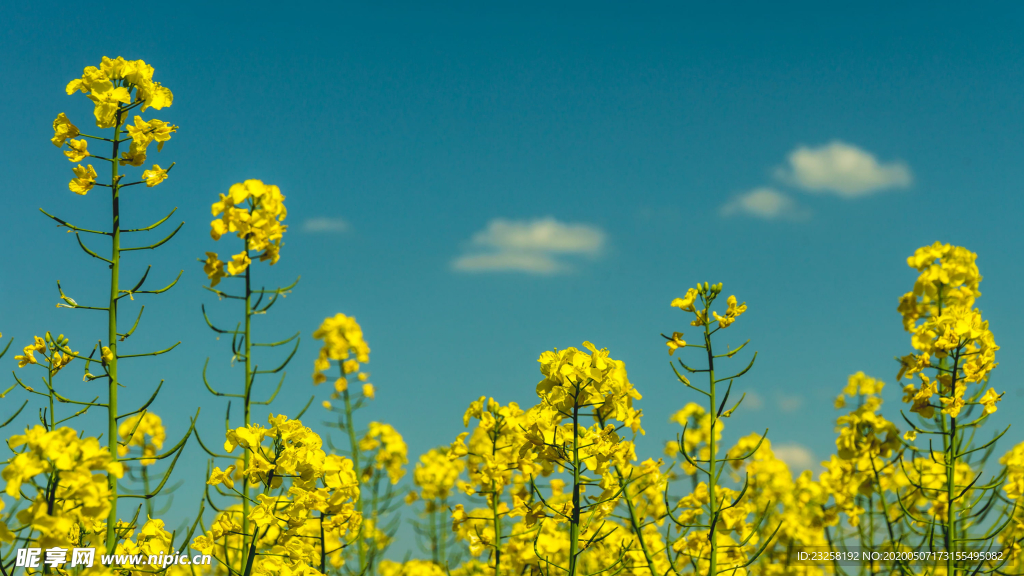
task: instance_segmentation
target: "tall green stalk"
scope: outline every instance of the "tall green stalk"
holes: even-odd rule
[[[573,476],[572,504],[573,508],[570,520],[570,543],[568,576],[577,576],[577,558],[579,554],[580,513],[581,504],[580,500],[581,480],[579,450],[579,391],[578,387],[573,398],[573,410],[572,417],[573,437],[572,457],[571,464]]]
[[[298,280],[287,286],[271,289],[255,288],[252,270],[256,260],[277,262],[281,237],[287,227],[279,223],[285,219],[284,197],[276,186],[266,185],[258,180],[247,180],[231,187],[230,195],[221,195],[221,201],[213,204],[214,216],[223,213],[222,219],[211,224],[212,237],[217,241],[229,228],[242,242],[242,252],[235,256],[230,267],[219,260],[216,253],[208,252],[205,269],[211,285],[203,287],[223,299],[242,302],[243,318],[231,329],[220,328],[211,321],[203,305],[203,315],[208,327],[216,333],[231,336],[232,366],[237,359],[244,365],[241,390],[231,393],[217,391],[209,381],[203,368],[204,385],[214,396],[238,399],[242,404],[242,428],[252,427],[252,408],[258,405],[269,405],[280,391],[286,375],[283,371],[297,352],[300,341],[299,334],[278,342],[254,342],[252,333],[254,316],[264,314],[296,285]],[[220,495],[241,499],[240,534],[231,535],[240,542],[239,568],[230,568],[236,572],[252,561],[258,541],[258,529],[249,518],[253,508],[253,488],[247,478],[241,488],[230,494],[220,491]],[[275,369],[260,369],[253,357],[254,347],[275,348],[294,343],[292,351]],[[258,376],[280,373],[281,377],[275,390],[264,400],[253,400],[254,385]],[[233,294],[214,287],[226,276],[244,279],[244,293]],[[245,450],[241,456],[243,470],[249,470],[254,462],[249,450]],[[216,453],[201,443],[204,450],[213,458],[234,458],[230,455]],[[232,566],[225,535],[225,563]],[[248,226],[251,221],[263,221],[263,226]],[[226,426],[231,429],[230,404]],[[247,215],[240,220],[230,220],[239,217],[239,212]],[[224,224],[218,234],[216,224]],[[250,254],[256,250],[263,250],[263,254]],[[304,407],[295,418],[300,418],[304,412]],[[237,198],[237,204],[233,204],[231,198]],[[265,225],[269,219],[273,226]]]
[[[109,453],[113,462],[119,461],[117,419],[118,405],[117,306],[119,297],[120,251],[120,193],[118,154],[122,113],[120,109],[116,113],[112,146],[111,163],[112,226],[111,233],[112,243],[110,268],[111,272],[109,305],[108,310],[108,334],[107,343],[111,356],[107,361],[108,383],[108,424],[107,441]],[[105,544],[108,553],[113,553],[116,543],[116,534],[118,490],[117,477],[108,472],[111,505],[107,520]]]
[[[956,510],[955,505],[957,497],[955,480],[956,474],[956,463],[959,456],[957,448],[957,419],[954,415],[949,418],[949,434],[948,438],[944,435],[946,481],[947,513],[944,542],[948,553],[946,567],[948,576],[956,576],[956,570],[954,557],[956,548]],[[959,350],[954,355],[951,379],[950,393],[955,397],[956,384],[959,365]],[[941,416],[945,421],[945,415]]]
[[[243,403],[244,425],[247,429],[250,425],[251,397],[251,390],[254,378],[252,373],[251,354],[251,327],[252,305],[251,275],[252,265],[245,269],[244,321],[244,386]],[[242,494],[242,549],[246,550],[248,546],[249,532],[250,490],[248,481],[243,481]],[[250,451],[246,449],[243,453],[243,463],[245,471],[250,468]],[[245,253],[249,254],[249,241],[247,236],[243,241],[245,248]]]
[[[679,440],[679,452],[693,468],[707,476],[709,522],[706,526],[709,531],[707,538],[710,548],[708,575],[713,576],[718,573],[718,553],[719,547],[717,529],[719,518],[723,511],[738,506],[746,491],[746,483],[734,502],[727,505],[719,500],[718,480],[725,463],[730,460],[741,461],[747,459],[757,451],[767,434],[767,429],[755,447],[745,454],[735,457],[718,458],[716,433],[720,419],[731,415],[743,401],[744,395],[729,410],[725,410],[731,391],[733,380],[742,377],[752,368],[757,356],[756,351],[746,368],[731,376],[717,379],[715,369],[715,358],[732,357],[745,347],[747,343],[722,354],[714,355],[712,337],[717,332],[730,326],[746,309],[746,305],[737,305],[735,297],[730,295],[725,315],[720,316],[710,310],[711,305],[722,291],[722,284],[712,285],[704,283],[688,290],[686,298],[677,298],[671,305],[694,314],[695,319],[691,324],[702,328],[703,344],[689,344],[682,340],[683,333],[675,332],[672,337],[663,335],[668,341],[670,352],[687,347],[704,348],[707,360],[707,368],[699,369],[688,367],[682,359],[677,360],[681,367],[691,373],[708,372],[708,389],[704,390],[695,386],[673,366],[673,370],[681,383],[705,396],[707,400],[709,425],[707,443],[710,457],[700,460],[699,453],[692,458],[686,451],[686,428]],[[763,553],[778,531],[781,524],[767,537],[745,563],[731,569],[736,570],[748,567]],[[767,518],[768,507],[755,521],[751,534],[737,545],[744,546]],[[725,381],[729,383],[722,398],[718,398],[717,383]],[[672,516],[673,521],[683,530],[688,530],[694,526],[682,524]],[[712,329],[712,314],[719,325]]]
[[[494,540],[494,544],[495,576],[500,576],[501,562],[501,551],[502,529],[501,517],[499,511],[499,504],[500,502],[498,493],[496,483],[492,481],[492,496],[491,500],[492,504],[492,516],[493,528],[495,533]]]
[[[350,446],[350,458],[353,463],[353,467],[362,486],[362,474],[360,466],[360,453],[354,425],[354,413],[347,385],[343,393],[345,409],[345,426]],[[359,574],[363,576],[367,567],[367,556],[365,543],[362,537],[363,526],[361,524],[359,538],[357,544],[357,550],[359,565]],[[365,517],[365,499],[361,489],[356,509]],[[343,367],[339,364],[342,379],[346,378]]]
[[[649,570],[653,573],[654,563],[652,553],[643,536],[643,518],[640,517],[635,505],[627,489],[628,484],[633,480],[627,480],[620,467],[619,464],[615,464],[614,469],[627,506],[628,519],[630,528],[636,536],[639,545],[645,561]],[[606,426],[606,420],[598,414],[597,418],[599,423],[602,428]]]
[[[134,229],[121,229],[121,189],[143,184],[151,188],[163,182],[174,162],[165,171],[156,166],[143,172],[140,181],[121,183],[124,176],[119,169],[122,165],[140,166],[146,162],[147,147],[154,142],[158,151],[178,127],[154,118],[146,122],[136,115],[134,126],[122,127],[130,111],[151,107],[158,110],[171,105],[171,91],[152,81],[153,68],[141,60],[129,61],[104,57],[99,68],[90,66],[84,70],[84,75],[68,84],[66,94],[86,93],[95,105],[96,125],[101,128],[113,128],[111,138],[83,134],[62,112],[55,121],[53,142],[58,148],[69,147],[64,153],[67,159],[77,162],[89,158],[110,163],[110,184],[96,182],[97,173],[91,164],[74,168],[75,178],[69,184],[69,190],[83,197],[95,187],[108,187],[111,193],[111,226],[109,230],[97,230],[80,227],[40,209],[43,214],[75,235],[80,248],[89,256],[103,262],[110,272],[108,300],[104,306],[81,305],[64,293],[58,279],[57,285],[62,303],[57,307],[107,311],[106,338],[99,338],[100,357],[96,358],[96,349],[86,357],[66,350],[66,354],[86,361],[85,382],[107,378],[107,402],[84,402],[56,396],[60,402],[107,409],[106,446],[113,465],[108,469],[116,469],[116,463],[142,459],[133,457],[120,458],[118,420],[145,411],[159,393],[160,384],[148,402],[137,410],[119,415],[119,359],[162,355],[175,348],[180,342],[163,350],[133,354],[119,354],[118,343],[134,333],[140,320],[124,333],[118,331],[119,299],[144,294],[160,294],[174,287],[181,275],[165,287],[151,290],[142,288],[148,277],[149,267],[132,289],[120,289],[121,252],[157,249],[176,235],[181,225],[163,239],[148,245],[122,247],[122,233],[150,232],[168,220],[171,214],[148,226]],[[161,492],[187,439],[193,431],[194,419],[186,435],[168,453],[155,455],[153,459],[173,458],[164,477],[151,493],[147,488],[143,494],[119,494],[118,479],[112,471],[107,474],[110,505],[103,534],[105,551],[113,552],[117,544],[118,500],[122,498],[140,498],[149,500]],[[112,242],[108,258],[87,247],[82,235],[109,237]],[[86,145],[88,141],[111,143],[109,157],[90,154]],[[104,375],[89,374],[90,363],[98,361],[103,365]],[[121,143],[132,142],[128,152],[121,156]],[[84,414],[84,410],[67,419]]]
[[[709,504],[711,521],[709,538],[710,546],[710,561],[709,576],[717,575],[717,558],[718,544],[716,524],[720,512],[716,495],[716,491],[718,476],[716,467],[717,463],[717,445],[715,434],[718,416],[718,408],[716,400],[716,385],[714,365],[714,356],[711,341],[711,332],[709,322],[704,321],[704,339],[708,364],[709,385],[708,398],[709,406],[708,411],[711,421],[709,438],[708,485]]]

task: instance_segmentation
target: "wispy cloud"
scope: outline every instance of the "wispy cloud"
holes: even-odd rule
[[[540,253],[530,253],[496,252],[497,253],[464,255],[453,262],[453,266],[456,270],[471,272],[498,271],[515,271],[539,274],[553,274],[562,270],[562,265],[546,254]]]
[[[785,463],[789,467],[792,472],[797,473],[807,470],[817,470],[819,467],[819,463],[810,449],[800,444],[792,443],[788,444],[773,445],[772,450],[777,458]]]
[[[530,221],[512,221],[500,218],[491,220],[485,229],[474,234],[470,242],[471,248],[467,253],[455,259],[451,264],[455,270],[467,272],[496,272],[507,271],[537,274],[554,274],[568,271],[572,268],[558,256],[599,256],[607,235],[599,228],[591,225],[563,223],[549,217]]]
[[[740,410],[747,409],[754,411],[760,411],[764,406],[764,401],[760,394],[754,391],[746,392],[742,402]]]
[[[769,187],[760,187],[738,195],[720,208],[720,215],[727,217],[741,215],[768,220],[805,220],[811,216],[810,210],[801,206],[794,200],[785,194]]]
[[[804,405],[804,397],[799,395],[789,395],[779,394],[776,399],[778,408],[781,412],[790,413],[798,411]]]
[[[837,140],[816,148],[800,146],[788,155],[788,166],[780,167],[776,170],[776,176],[785,182],[810,192],[832,193],[849,198],[861,196],[887,189],[909,187],[913,179],[911,169],[902,161],[880,163],[874,155],[858,147]]]
[[[341,218],[329,217],[316,217],[307,219],[302,223],[301,230],[308,233],[340,233],[347,232],[350,228],[349,222]]]

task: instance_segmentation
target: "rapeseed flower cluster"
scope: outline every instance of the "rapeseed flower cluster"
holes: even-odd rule
[[[352,460],[361,491],[354,505],[361,515],[362,523],[352,541],[356,553],[343,561],[354,560],[353,566],[343,568],[358,573],[364,573],[375,566],[393,540],[395,523],[388,519],[401,503],[392,487],[399,483],[405,474],[408,461],[408,448],[400,433],[392,425],[381,422],[370,422],[363,434],[357,432],[355,413],[375,397],[375,388],[368,380],[369,374],[360,370],[369,360],[370,349],[364,338],[362,329],[355,319],[340,313],[324,320],[312,336],[324,342],[314,363],[313,384],[318,385],[326,381],[332,361],[337,363],[338,373],[330,399],[343,401],[337,408],[329,401],[323,401],[323,407],[337,416],[337,422],[327,424],[344,432],[348,440],[348,455]],[[349,379],[352,375],[361,383],[360,395],[354,399],[349,387]]]
[[[48,371],[51,378],[57,374],[63,368],[72,362],[79,353],[72,351],[69,345],[69,340],[62,334],[55,339],[47,332],[44,337],[34,336],[33,342],[23,348],[23,353],[14,357],[18,362],[18,367],[23,368],[29,365],[38,364],[40,359],[47,364]],[[41,358],[37,359],[35,353],[41,353]]]
[[[406,444],[401,436],[391,425],[377,422],[371,422],[366,435],[359,441],[359,450],[364,453],[374,452],[374,458],[372,464],[367,465],[368,469],[362,473],[362,478],[367,481],[372,475],[369,467],[385,471],[390,479],[391,484],[396,484],[404,477],[405,471],[404,467],[408,462],[408,452]]]
[[[166,431],[160,417],[148,411],[141,414],[127,418],[119,425],[118,432],[120,439],[118,450],[120,457],[128,454],[131,447],[141,448],[143,457],[140,461],[141,466],[149,466],[156,462],[154,456],[161,450],[166,439]]]
[[[712,439],[712,418],[703,407],[696,403],[690,402],[670,417],[670,421],[675,422],[684,427],[687,432],[681,436],[681,441],[667,441],[664,452],[667,457],[676,459],[682,449],[691,458],[685,458],[681,464],[684,474],[691,475],[696,474],[696,467],[689,460],[707,460],[710,456],[710,447],[712,443],[721,441],[724,424],[722,420],[716,420],[714,426],[714,435]]]
[[[348,439],[347,450],[329,454],[326,440],[294,417],[270,415],[267,426],[251,424],[252,407],[271,402],[251,398],[256,375],[280,373],[284,368],[257,370],[251,347],[298,344],[298,335],[276,343],[252,343],[250,321],[292,288],[252,289],[252,260],[278,262],[287,214],[280,189],[257,180],[244,180],[213,203],[210,233],[215,242],[228,233],[242,240],[242,251],[222,261],[214,251],[202,262],[213,293],[245,302],[245,317],[234,330],[210,327],[232,338],[232,360],[245,363],[244,388],[237,393],[210,392],[242,400],[242,426],[228,426],[223,454],[207,451],[234,464],[206,470],[207,499],[216,510],[210,523],[201,513],[188,537],[194,550],[218,557],[210,572],[225,576],[478,576],[614,574],[648,576],[784,574],[806,576],[842,573],[829,563],[792,563],[792,552],[806,546],[839,547],[852,544],[875,550],[958,550],[977,540],[1019,556],[1024,535],[1024,443],[1000,458],[1001,472],[989,481],[980,480],[993,441],[977,446],[974,433],[997,412],[1002,395],[988,385],[999,346],[976,304],[981,278],[974,252],[939,242],[919,249],[907,260],[918,276],[897,307],[915,352],[901,358],[898,380],[914,380],[901,391],[911,413],[904,433],[882,414],[884,383],[861,372],[851,375],[837,399],[836,448],[816,475],[808,469],[794,475],[782,446],[757,433],[740,436],[733,446],[723,445],[724,418],[732,418],[746,395],[733,394],[733,384],[752,368],[723,369],[746,345],[715,352],[714,336],[749,312],[746,303],[730,295],[721,306],[722,284],[701,283],[670,303],[688,314],[689,328],[664,336],[678,381],[707,401],[685,403],[671,418],[683,431],[664,447],[666,459],[638,461],[636,440],[643,435],[641,399],[622,362],[592,344],[541,353],[536,403],[529,407],[481,396],[463,414],[464,431],[448,446],[427,451],[414,466],[411,491],[401,485],[409,462],[408,445],[395,427],[375,420],[358,427],[354,414],[377,396],[365,368],[371,351],[355,318],[340,314],[326,318],[312,336],[323,343],[314,362],[313,384],[325,383],[334,362],[338,371],[326,407]],[[66,87],[89,97],[98,128],[113,129],[113,138],[90,137],[61,112],[53,122],[53,142],[74,165],[69,190],[83,196],[97,186],[112,189],[116,224],[110,232],[88,230],[54,219],[76,233],[83,249],[113,271],[109,306],[80,306],[61,291],[62,307],[107,310],[109,337],[86,356],[72,350],[66,337],[37,336],[14,357],[21,369],[34,364],[46,370],[44,393],[16,380],[25,391],[48,399],[38,425],[8,439],[13,452],[0,473],[14,510],[0,517],[0,542],[43,547],[93,546],[121,554],[160,555],[174,550],[174,535],[150,512],[147,468],[162,458],[167,435],[162,419],[146,409],[117,411],[117,359],[151,354],[119,354],[118,345],[134,332],[117,326],[117,301],[163,290],[124,289],[118,284],[120,234],[154,228],[120,229],[118,191],[130,185],[164,183],[170,169],[154,164],[136,182],[122,183],[119,167],[141,167],[177,133],[176,125],[130,113],[170,107],[174,95],[153,79],[153,68],[143,61],[105,58]],[[421,501],[424,521],[413,526],[427,539],[429,559],[384,560],[383,555],[396,536],[401,493],[409,506]],[[56,392],[53,378],[78,357],[85,361],[85,380],[110,379],[107,403],[74,401]],[[117,458],[140,462],[146,492],[120,495],[146,498],[147,520],[119,520],[117,487],[127,468]],[[905,561],[891,566],[865,565],[863,573],[964,575],[971,566],[952,560],[932,567]],[[107,445],[61,424],[95,406],[108,409]],[[109,259],[88,249],[79,234],[108,235],[113,241]],[[246,276],[243,296],[212,290],[227,276]],[[54,415],[55,402],[80,405],[80,413],[60,421]],[[111,182],[101,182],[90,160],[111,163]],[[118,568],[123,573],[183,572],[129,564]],[[112,144],[109,156],[89,149],[89,139]],[[1008,573],[1006,564],[988,563],[985,572]],[[235,500],[217,507],[209,492]],[[103,377],[88,373],[92,361],[103,367]],[[78,576],[111,575],[114,570],[96,569]],[[694,368],[688,352],[707,358]],[[694,374],[707,378],[706,385],[689,382]]]
[[[412,491],[407,498],[407,504],[419,500],[423,501],[428,513],[433,512],[444,506],[447,501],[452,495],[460,475],[465,468],[465,460],[449,458],[447,447],[432,449],[420,456],[414,468],[413,475],[413,481],[418,491]]]
[[[329,368],[332,360],[339,362],[342,374],[335,382],[335,394],[343,392],[348,388],[348,375],[356,373],[359,380],[365,382],[369,375],[360,372],[360,365],[369,362],[370,349],[363,338],[362,330],[355,319],[340,313],[332,317],[326,318],[318,329],[313,333],[313,337],[323,341],[323,345],[315,362],[313,378],[315,384],[326,382],[327,378],[325,373]]]
[[[86,67],[81,78],[72,80],[65,89],[68,95],[81,92],[93,101],[96,124],[99,128],[119,128],[126,123],[129,111],[136,108],[143,113],[149,108],[160,110],[171,105],[173,101],[172,91],[153,80],[154,68],[141,60],[127,61],[121,57],[113,59],[104,56],[99,68],[92,66]],[[99,160],[138,167],[146,162],[148,145],[155,141],[159,151],[178,127],[154,118],[145,122],[141,116],[135,115],[133,124],[127,125],[128,139],[122,140],[115,138],[113,157],[95,156]],[[76,163],[94,155],[89,152],[86,138],[99,139],[84,134],[68,118],[65,113],[60,113],[53,123],[54,135],[51,142],[59,148],[68,147],[64,154],[72,162]],[[72,169],[76,177],[69,183],[69,190],[84,196],[97,184],[97,172],[91,164],[84,167],[80,164]],[[142,172],[142,181],[149,187],[156,186],[167,178],[168,170],[154,164],[151,169]],[[128,140],[132,141],[128,150],[117,157],[118,145]]]
[[[953,418],[958,416],[966,403],[983,405],[985,415],[993,413],[1001,396],[991,389],[975,398],[965,397],[968,384],[984,384],[995,365],[995,353],[998,349],[987,322],[973,305],[980,292],[978,288],[982,278],[975,263],[976,255],[963,248],[936,243],[919,249],[908,260],[908,265],[920,272],[913,290],[902,297],[898,308],[903,317],[904,328],[912,334],[911,343],[918,353],[902,357],[898,379],[919,377],[920,386],[905,385],[905,401],[912,404],[911,411],[921,414],[923,418],[932,418],[935,409]],[[932,379],[922,371],[936,368],[940,373]]]
[[[630,485],[634,497],[643,501],[641,515],[656,515],[664,509],[663,498],[656,494],[663,485],[658,463],[650,462],[634,469],[635,449],[632,441],[620,435],[620,431],[642,433],[640,412],[632,404],[641,397],[627,377],[624,364],[586,341],[584,351],[574,348],[544,352],[539,359],[543,379],[537,384],[538,404],[525,411],[515,403],[505,405],[485,396],[470,404],[463,417],[464,426],[476,421],[472,431],[461,434],[449,448],[449,458],[464,460],[468,481],[456,483],[464,494],[483,498],[485,506],[468,510],[460,503],[452,510],[452,527],[457,539],[465,543],[473,559],[487,553],[488,570],[513,573],[559,566],[572,572],[594,570],[611,565],[641,563],[635,554],[627,554],[635,542],[612,515],[622,498],[624,476],[644,478],[644,482]],[[648,541],[655,531],[645,530]]]
[[[141,60],[127,61],[121,57],[113,59],[103,56],[99,69],[92,66],[86,67],[81,78],[70,81],[66,88],[68,95],[78,92],[85,93],[94,103],[97,126],[101,128],[110,128],[114,126],[115,114],[118,108],[117,104],[140,103],[142,112],[151,107],[158,110],[171,105],[173,101],[173,93],[158,82],[153,82],[154,68]]]
[[[79,546],[89,541],[90,545],[100,545],[90,536],[105,532],[105,521],[112,505],[106,473],[119,478],[123,475],[123,466],[112,459],[110,453],[93,437],[80,438],[76,431],[65,426],[51,431],[40,424],[26,429],[24,434],[11,436],[8,443],[15,452],[0,474],[6,482],[5,493],[15,500],[26,499],[30,503],[15,515],[19,525],[12,531],[5,525],[0,528],[0,540],[11,541],[15,532],[42,548]]]
[[[214,203],[211,208],[212,215],[221,217],[211,222],[211,237],[217,242],[224,234],[233,233],[245,242],[243,251],[232,256],[230,262],[222,262],[216,252],[207,252],[204,268],[212,286],[216,286],[224,276],[235,276],[246,271],[251,263],[251,252],[258,252],[258,258],[273,265],[279,260],[282,237],[288,226],[282,223],[288,214],[284,204],[284,196],[276,185],[265,185],[262,181],[253,179],[232,185],[228,194],[221,194],[219,201]]]
[[[556,425],[570,418],[575,403],[581,406],[595,406],[595,416],[602,421],[614,420],[636,432],[643,434],[640,424],[641,412],[633,407],[633,401],[641,399],[640,395],[629,381],[622,361],[611,360],[606,349],[599,350],[589,342],[583,342],[589,354],[574,348],[544,352],[537,361],[541,364],[541,372],[545,377],[537,386],[537,394],[551,411],[547,413],[552,420],[551,424]]]
[[[238,558],[248,559],[255,574],[290,576],[308,576],[324,573],[327,540],[321,541],[311,537],[315,533],[330,535],[331,542],[342,542],[350,532],[358,530],[362,519],[354,504],[359,497],[359,482],[351,459],[323,451],[321,437],[297,420],[282,415],[268,417],[269,427],[255,425],[228,430],[224,447],[229,453],[240,447],[249,453],[250,468],[241,470],[237,482],[261,488],[247,519],[253,527],[253,534],[241,534],[240,509],[236,507],[220,512],[209,530],[192,541],[192,547],[206,554],[217,554],[223,565],[236,567]],[[225,470],[214,468],[207,483],[212,486],[223,486],[237,492],[234,465]],[[255,541],[250,550],[242,545],[246,538]]]

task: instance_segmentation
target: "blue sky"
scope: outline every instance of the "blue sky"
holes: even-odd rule
[[[174,106],[153,115],[181,127],[154,162],[177,163],[168,181],[155,189],[133,188],[125,202],[125,222],[143,226],[176,206],[185,226],[173,242],[126,265],[125,281],[152,261],[154,285],[185,271],[172,293],[149,301],[134,344],[136,352],[183,341],[172,354],[125,369],[126,401],[143,399],[160,377],[168,380],[156,410],[179,435],[189,414],[202,407],[201,429],[218,436],[226,405],[203,390],[201,362],[211,356],[211,378],[224,389],[241,386],[241,374],[229,367],[227,345],[205,330],[199,304],[227,322],[238,312],[204,292],[200,258],[206,250],[228,251],[209,238],[209,205],[233,183],[253,177],[279,186],[287,198],[289,228],[278,266],[257,268],[262,282],[282,285],[303,277],[292,295],[257,324],[260,339],[302,333],[303,341],[274,412],[295,413],[315,391],[309,380],[317,347],[310,335],[323,318],[341,311],[359,319],[372,350],[370,369],[379,393],[363,418],[393,422],[408,441],[412,457],[459,434],[464,407],[481,394],[532,406],[540,352],[593,342],[623,361],[642,395],[647,437],[641,440],[641,456],[654,456],[678,430],[667,417],[695,397],[674,380],[660,332],[687,331],[688,319],[667,304],[698,281],[723,282],[750,310],[721,337],[724,345],[751,339],[758,365],[737,387],[760,398],[728,423],[727,440],[770,426],[769,438],[795,462],[820,462],[834,449],[832,401],[851,373],[861,370],[886,381],[887,414],[898,419],[895,357],[911,350],[895,305],[916,277],[904,261],[917,247],[940,240],[977,251],[984,296],[978,301],[1002,349],[992,384],[1007,395],[994,419],[1004,426],[1024,404],[1022,314],[1019,303],[1024,134],[1021,9],[1007,2],[971,12],[950,4],[786,4],[576,3],[314,4],[288,9],[277,3],[181,4],[122,7],[113,15],[83,5],[34,3],[0,8],[0,46],[5,84],[0,112],[5,263],[0,285],[0,331],[19,347],[42,331],[64,332],[83,350],[105,333],[105,319],[57,307],[56,280],[81,304],[98,295],[106,274],[37,211],[39,207],[83,225],[107,226],[108,203],[98,188],[82,199],[66,190],[72,167],[49,141],[51,120],[62,111],[80,126],[90,126],[91,104],[81,95],[66,97],[63,86],[104,55],[145,59],[175,95]],[[98,384],[79,384],[76,369],[64,376],[66,389],[87,397]],[[1024,439],[1024,428],[1014,428],[1004,447]],[[13,410],[23,399],[19,391],[2,404]],[[202,467],[201,454],[191,449],[188,466]],[[181,494],[188,506],[199,494],[188,487]]]

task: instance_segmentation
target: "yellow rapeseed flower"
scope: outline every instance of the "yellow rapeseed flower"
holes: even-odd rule
[[[695,312],[694,303],[699,294],[695,288],[689,288],[684,298],[675,298],[670,305],[681,309],[685,311]]]
[[[140,60],[128,61],[120,57],[113,59],[104,56],[100,67],[90,66],[85,68],[82,77],[69,82],[66,89],[68,95],[78,92],[85,93],[95,104],[95,114],[98,126],[102,128],[112,127],[119,104],[129,104],[132,100],[131,93],[134,89],[134,101],[142,103],[141,112],[151,107],[159,109],[172,105],[173,95],[170,90],[153,80],[153,67]],[[115,87],[115,82],[121,85]]]
[[[207,482],[208,485],[215,485],[223,484],[230,488],[234,488],[234,483],[232,475],[235,469],[235,465],[231,465],[222,471],[219,467],[215,467],[211,473],[211,477]]]
[[[748,309],[745,303],[737,305],[737,300],[735,296],[730,295],[727,300],[727,310],[725,316],[721,316],[716,312],[711,312],[719,324],[719,328],[725,328],[729,326],[743,313]]]
[[[260,261],[269,261],[272,266],[279,260],[282,236],[288,227],[282,223],[288,213],[284,205],[284,196],[277,186],[267,185],[258,180],[246,180],[245,182],[232,185],[227,194],[220,194],[220,200],[211,205],[211,214],[220,217],[210,222],[210,237],[217,242],[224,234],[232,233],[245,241],[246,252],[236,257],[235,265],[228,264],[228,273],[233,275],[244,271],[250,262],[248,251],[257,251]],[[137,120],[137,127],[129,127],[140,143],[147,143],[150,138],[162,143],[177,128],[157,120],[146,123]]]
[[[142,178],[146,183],[147,187],[153,187],[163,182],[167,177],[167,170],[162,169],[159,165],[154,164],[152,170],[143,171]]]
[[[166,431],[159,416],[147,411],[142,414],[133,416],[123,421],[118,428],[118,434],[121,440],[118,450],[120,457],[128,454],[130,448],[134,446],[142,448],[144,459],[139,462],[146,467],[157,461],[151,457],[156,455],[163,446],[166,439]]]
[[[51,141],[56,147],[62,147],[66,140],[79,136],[79,129],[69,121],[65,114],[62,111],[53,122],[54,136]]]
[[[97,126],[101,128],[113,128],[115,124],[118,109],[120,104],[128,104],[132,101],[128,88],[122,87],[111,89],[100,92],[94,90],[86,96],[94,102],[94,113],[96,120]],[[121,123],[125,119],[121,117]]]
[[[161,151],[164,143],[170,139],[172,133],[177,131],[178,127],[157,119],[153,119],[144,122],[140,116],[134,116],[134,125],[128,125],[127,130],[132,139],[133,146],[137,146],[140,150],[144,151],[149,144],[155,140],[158,144],[158,151]]]
[[[136,167],[142,166],[146,161],[146,151],[144,147],[140,148],[134,141],[131,144],[128,152],[123,152],[118,162],[120,166],[130,165]]]
[[[996,393],[994,389],[989,388],[983,396],[979,399],[979,403],[984,406],[984,412],[986,415],[994,413],[997,409],[996,403],[1002,399],[1002,395]]]
[[[672,356],[677,349],[682,348],[686,346],[686,342],[682,339],[683,333],[679,332],[674,332],[671,339],[667,340],[667,345],[669,349],[669,354]]]
[[[23,349],[23,355],[18,355],[13,358],[18,361],[19,368],[23,368],[29,364],[37,364],[38,362],[34,355],[34,352],[43,352],[46,348],[46,344],[43,338],[36,336],[34,338],[34,342]]]
[[[245,271],[251,263],[251,258],[244,252],[232,256],[232,260],[226,264],[228,273],[233,276],[241,273]]]
[[[69,189],[79,195],[85,195],[94,186],[97,174],[92,165],[85,167],[79,165],[72,170],[77,177],[69,182]]]
[[[65,156],[72,162],[78,162],[86,157],[91,156],[87,149],[87,142],[83,139],[76,140],[72,139],[67,142],[70,150],[64,151]]]
[[[225,263],[221,261],[216,252],[206,252],[207,258],[204,262],[204,272],[209,278],[211,283],[210,286],[214,287],[227,275],[224,269],[225,267]]]

